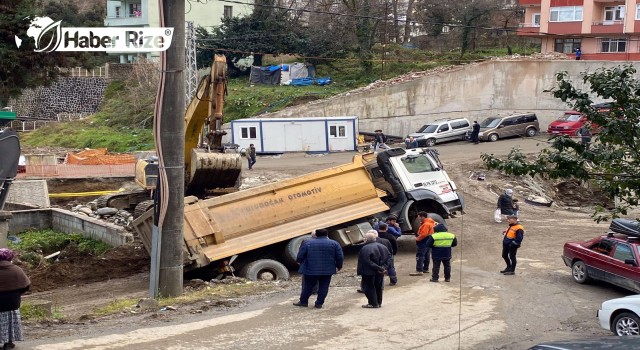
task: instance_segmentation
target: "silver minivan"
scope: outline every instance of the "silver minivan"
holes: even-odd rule
[[[437,120],[429,124],[424,125],[415,133],[409,134],[417,141],[419,146],[426,146],[430,147],[435,145],[437,143],[456,140],[465,140],[467,136],[467,132],[471,130],[471,126],[469,122],[466,118],[460,118],[456,119]]]

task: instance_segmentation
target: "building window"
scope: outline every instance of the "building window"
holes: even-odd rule
[[[534,13],[532,16],[532,26],[535,27],[540,27],[540,23],[541,15],[540,13]]]
[[[115,16],[116,18],[120,18],[121,14],[121,8],[122,7],[119,6],[115,7]]]
[[[635,18],[636,20],[640,20],[640,4],[637,4],[636,7],[636,13]]]
[[[551,7],[550,20],[552,22],[563,22],[578,21],[582,21],[583,15],[583,6],[564,6],[562,7]]]
[[[606,21],[620,21],[624,19],[625,6],[623,5],[619,5],[621,6],[610,6],[604,8],[604,16],[603,20]]]
[[[332,138],[346,138],[346,126],[342,125],[330,125],[329,128],[329,137]]]
[[[257,137],[257,128],[255,127],[242,127],[240,128],[241,132],[241,139],[256,139]]]
[[[566,38],[564,39],[555,39],[555,44],[554,51],[557,52],[570,54],[576,51],[576,49],[580,48],[581,44],[581,39]]]
[[[130,4],[129,5],[129,17],[140,17],[141,15],[141,4],[136,3],[132,3]]]
[[[601,52],[603,53],[607,53],[626,52],[626,46],[627,42],[626,39],[602,39],[601,42]]]
[[[224,12],[223,17],[225,18],[229,18],[233,17],[233,7],[231,6],[226,6],[225,4],[224,8]]]

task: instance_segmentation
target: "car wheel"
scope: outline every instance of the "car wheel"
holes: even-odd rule
[[[535,128],[531,127],[526,130],[526,136],[531,137],[535,136],[537,134],[537,130]]]
[[[579,261],[574,262],[572,266],[572,275],[574,279],[577,283],[583,284],[589,281],[590,279],[589,274],[588,276],[587,268],[583,261],[577,260]]]
[[[625,312],[618,315],[614,320],[612,329],[613,333],[619,336],[640,335],[640,318],[636,315],[629,312]]]
[[[433,138],[429,138],[431,139],[427,139],[425,144],[426,144],[427,147],[431,147],[435,145],[436,144],[436,140]]]
[[[494,133],[495,134],[490,134],[488,137],[488,139],[489,141],[494,142],[498,140],[499,139],[498,135]]]

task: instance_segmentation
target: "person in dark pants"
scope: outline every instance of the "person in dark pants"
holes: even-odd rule
[[[575,58],[577,60],[581,60],[582,52],[581,54],[581,49],[579,48],[576,49]]]
[[[372,233],[376,238],[376,242],[379,243],[385,247],[389,253],[390,254],[392,254],[393,248],[393,246],[391,242],[386,238],[380,237],[377,230],[369,230],[368,233]],[[356,290],[360,293],[364,293],[365,288],[364,287],[362,282],[361,280],[361,284],[360,289]],[[392,265],[392,261],[390,261],[388,265]],[[395,273],[395,269],[393,269],[394,275]],[[396,251],[397,249],[397,243],[396,245]],[[396,282],[397,280],[397,275],[396,277]],[[394,244],[396,243],[394,240]]]
[[[457,240],[454,234],[447,232],[447,228],[442,224],[439,224],[434,227],[434,233],[427,238],[427,246],[432,247],[432,254],[433,262],[431,282],[438,282],[439,278],[440,264],[444,265],[444,272],[445,282],[450,282],[451,274],[451,260],[452,256],[451,252],[451,248],[457,246]]]
[[[506,189],[503,194],[499,196],[496,206],[500,211],[500,215],[513,215],[513,200],[512,202],[513,190],[511,189]],[[496,222],[500,223],[502,220]]]
[[[420,211],[418,214],[418,219],[420,220],[421,224],[416,235],[416,245],[417,249],[416,254],[416,272],[410,273],[410,276],[420,276],[429,272],[430,256],[430,248],[426,244],[426,238],[434,232],[433,229],[437,223],[432,219],[428,217],[428,213],[424,211]]]
[[[376,234],[368,231],[365,235],[365,244],[361,249],[359,254],[357,268],[357,274],[362,277],[362,285],[369,304],[362,305],[363,308],[377,308],[381,307],[382,303],[384,275],[387,271],[388,261],[391,255],[385,246],[376,242]]]
[[[518,221],[518,217],[515,215],[507,215],[507,218],[509,226],[506,231],[503,232],[504,236],[503,241],[502,257],[506,264],[506,268],[500,272],[506,275],[514,275],[517,262],[516,257],[518,248],[521,246],[524,234],[524,228]]]
[[[581,143],[588,149],[591,143],[591,139],[592,135],[590,125],[589,123],[585,123],[579,130],[579,133],[581,137]]]
[[[397,273],[395,269],[394,262],[394,257],[397,253],[398,247],[396,238],[393,234],[389,233],[387,229],[388,227],[386,223],[380,223],[378,226],[378,237],[382,239],[386,239],[390,243],[391,249],[391,254],[388,267],[387,269],[387,273],[390,279],[390,285],[393,286],[397,284],[398,280]]]
[[[249,148],[247,151],[248,165],[248,169],[250,169],[251,170],[253,166],[256,162],[256,150],[254,144],[250,144]]]
[[[292,304],[296,306],[307,307],[309,298],[311,295],[314,287],[318,282],[318,295],[315,304],[315,308],[322,308],[328,293],[332,275],[342,269],[344,258],[341,246],[336,242],[328,238],[328,230],[319,228],[316,232],[316,238],[307,241],[301,246],[296,260],[300,265],[299,271],[303,276],[304,280],[299,302]]]
[[[477,144],[479,143],[479,139],[480,125],[477,121],[474,121],[472,128],[471,139],[471,141]]]

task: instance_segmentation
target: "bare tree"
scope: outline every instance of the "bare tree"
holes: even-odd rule
[[[411,33],[411,22],[413,21],[414,17],[413,13],[414,11],[414,0],[408,0],[408,3],[406,12],[406,16],[405,20],[404,29],[403,44],[405,44],[409,42]]]

